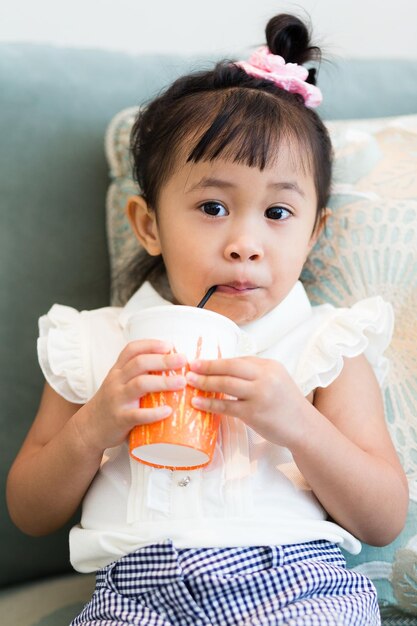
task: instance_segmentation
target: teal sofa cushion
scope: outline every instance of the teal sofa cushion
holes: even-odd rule
[[[80,613],[83,607],[89,600],[94,590],[95,580],[94,575],[80,575],[71,574],[63,576],[58,576],[20,585],[16,585],[11,589],[0,591],[0,612],[2,626],[68,626],[73,618]]]
[[[413,114],[417,113],[417,59],[355,59],[324,61],[319,73],[318,81],[325,97],[319,111],[323,119],[332,120],[373,118]]]

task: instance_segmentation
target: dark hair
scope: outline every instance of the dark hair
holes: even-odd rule
[[[306,107],[301,95],[289,93],[268,80],[251,76],[233,62],[222,61],[209,71],[200,71],[181,77],[138,114],[131,133],[131,151],[133,159],[133,174],[140,187],[141,193],[151,209],[157,210],[159,193],[162,187],[174,172],[179,160],[195,162],[221,158],[263,169],[277,157],[279,144],[287,139],[295,139],[302,150],[295,156],[313,173],[317,198],[316,225],[327,202],[330,191],[332,152],[331,144],[326,128],[317,113]],[[311,60],[321,61],[320,49],[310,44],[310,34],[306,25],[298,17],[282,14],[271,18],[266,27],[266,40],[270,52],[283,57],[285,61],[301,64]],[[151,257],[143,251],[128,269],[131,285],[128,296],[147,279],[155,283],[164,273],[163,257]],[[307,81],[315,85],[315,68],[309,70]],[[184,153],[184,147],[192,145],[189,154]]]

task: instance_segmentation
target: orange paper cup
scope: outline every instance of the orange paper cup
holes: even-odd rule
[[[140,406],[146,408],[153,408],[163,405],[170,405],[173,409],[171,415],[165,419],[154,423],[137,426],[130,432],[129,443],[131,457],[154,467],[182,470],[195,469],[207,465],[212,459],[216,442],[220,419],[219,415],[198,410],[191,405],[191,399],[196,396],[213,397],[218,397],[222,394],[206,393],[186,385],[184,390],[152,393],[147,394],[140,399]],[[177,373],[185,374],[188,367]]]
[[[141,462],[154,467],[181,470],[195,469],[207,465],[211,461],[215,448],[220,419],[219,415],[199,410],[191,406],[191,398],[198,396],[222,398],[221,394],[203,392],[187,385],[183,390],[150,393],[140,398],[140,406],[144,408],[152,408],[164,405],[172,406],[172,414],[165,419],[149,424],[139,425],[132,429],[129,438],[129,447],[131,456]],[[134,315],[129,321],[128,330],[129,339],[155,338],[171,341],[176,352],[186,354],[189,361],[199,357],[212,359],[222,357],[229,358],[236,355],[241,334],[239,327],[226,317],[200,308],[170,305],[146,309]],[[188,365],[176,372],[154,372],[160,375],[186,374],[189,369]]]

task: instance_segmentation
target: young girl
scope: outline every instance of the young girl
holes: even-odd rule
[[[313,109],[322,100],[312,72],[301,66],[319,52],[310,43],[306,26],[296,18],[280,14],[266,25],[267,46],[256,51],[248,62],[220,63],[212,70],[180,78],[138,115],[132,134],[134,169],[142,194],[129,200],[127,211],[133,229],[147,256],[132,273],[136,282],[126,306],[79,312],[56,304],[40,321],[39,360],[47,381],[36,419],[9,474],[8,505],[15,523],[28,534],[43,535],[63,526],[83,500],[82,520],[70,534],[71,562],[81,572],[97,571],[97,590],[73,626],[155,625],[378,625],[379,617],[375,589],[367,578],[347,570],[339,546],[358,553],[361,540],[378,546],[392,541],[404,525],[407,507],[407,483],[386,429],[378,377],[384,368],[382,355],[392,332],[392,309],[380,298],[371,298],[344,310],[325,305],[312,308],[298,278],[306,258],[325,223],[331,175],[331,146],[325,127]],[[129,458],[126,437],[133,426],[167,418],[170,407],[138,408],[137,398],[153,390],[182,389],[185,385],[225,394],[225,399],[194,399],[195,407],[222,414],[221,432],[213,461],[205,468],[187,472],[152,468]],[[186,379],[180,372],[186,358],[158,339],[127,342],[124,327],[134,311],[167,302],[154,288],[166,276],[172,304],[196,305],[211,285],[218,287],[206,306],[240,324],[256,346],[253,355],[191,363]],[[178,376],[150,375],[150,371],[178,370]]]

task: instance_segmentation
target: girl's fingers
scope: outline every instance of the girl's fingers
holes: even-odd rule
[[[172,408],[166,405],[161,406],[153,408],[142,408],[131,410],[129,413],[129,421],[131,421],[133,425],[138,424],[136,425],[146,424],[162,420],[167,418],[172,412]]]
[[[207,412],[240,418],[244,418],[244,402],[238,400],[209,398],[197,396],[191,399],[191,403],[194,408]]]
[[[218,376],[212,375],[208,376],[197,374],[194,372],[187,372],[185,377],[188,384],[191,386],[203,391],[223,393],[236,398],[243,399],[248,398],[248,391],[250,391],[250,385],[248,380],[243,379],[230,376]]]
[[[186,363],[186,356],[179,354],[161,354],[137,354],[126,363],[121,372],[123,382],[127,383],[132,379],[143,374],[150,372],[168,371],[172,370],[173,371],[181,369]]]
[[[168,342],[155,339],[144,339],[129,342],[121,352],[116,362],[117,367],[122,368],[133,358],[142,354],[168,354],[174,347]]]
[[[186,385],[185,377],[180,375],[171,375],[167,376],[147,374],[133,378],[125,387],[125,402],[130,402],[136,398],[139,398],[148,393],[166,391],[182,390]]]
[[[240,358],[208,360],[195,360],[190,363],[190,370],[198,374],[210,376],[228,376],[248,380],[254,380],[259,374],[259,367],[257,367],[258,359],[254,359],[251,357],[242,357]]]

